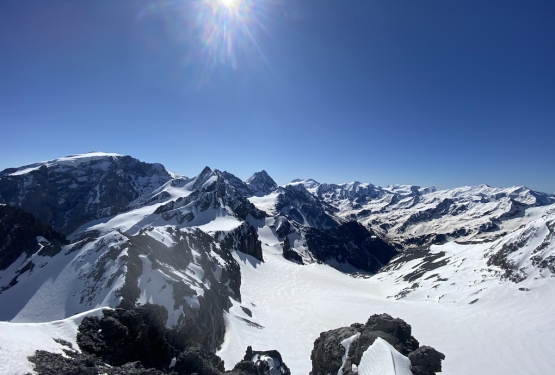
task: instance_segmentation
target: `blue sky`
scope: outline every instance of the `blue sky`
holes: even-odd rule
[[[3,141],[0,150],[0,169],[87,151],[102,151],[128,154],[147,162],[160,162],[173,171],[193,177],[206,165],[231,172],[244,179],[264,168],[280,184],[298,177],[328,182],[362,181],[382,185],[395,183],[429,185],[444,188],[485,183],[494,186],[524,185],[555,194],[555,1],[343,0],[208,0],[204,1],[90,0],[3,0],[0,4],[0,129]]]

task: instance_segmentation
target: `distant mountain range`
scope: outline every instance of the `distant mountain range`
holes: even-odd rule
[[[0,171],[0,321],[26,323],[49,322],[104,307],[133,309],[148,303],[164,306],[168,312],[166,326],[185,342],[190,339],[212,353],[222,348],[233,319],[254,328],[263,326],[250,311],[255,307],[242,298],[245,267],[257,268],[277,256],[292,267],[330,267],[360,280],[380,280],[390,286],[386,296],[394,301],[412,299],[474,303],[501,283],[514,283],[528,289],[527,280],[550,279],[555,275],[555,195],[533,191],[525,187],[495,188],[483,185],[444,190],[408,185],[377,186],[367,183],[330,184],[298,179],[280,187],[264,170],[243,181],[229,172],[204,168],[197,176],[190,178],[167,171],[163,165],[145,163],[128,156],[93,152]]]

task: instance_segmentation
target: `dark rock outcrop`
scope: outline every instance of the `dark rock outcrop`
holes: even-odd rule
[[[85,317],[79,327],[79,332],[77,336],[77,343],[84,352],[94,355],[106,363],[113,366],[121,366],[127,363],[139,361],[146,368],[154,368],[160,370],[166,370],[177,353],[176,348],[166,340],[167,333],[166,324],[168,313],[163,306],[147,304],[132,310],[117,309],[103,311],[104,317],[100,319],[96,317]]]
[[[373,273],[377,272],[397,254],[395,248],[379,238],[371,231],[356,221],[351,221],[330,229],[308,228],[306,232],[306,240],[309,251],[313,254],[315,258],[338,268],[343,271],[348,271],[348,265],[359,270]]]
[[[291,249],[289,238],[286,235],[282,246],[283,252],[283,257],[286,259],[296,263],[303,264],[303,261],[301,256],[295,251]]]
[[[29,256],[41,250],[40,255],[45,256],[52,256],[61,251],[62,245],[67,243],[65,236],[59,233],[48,225],[43,223],[32,214],[15,207],[0,204],[0,271],[4,270],[9,266],[23,254]],[[40,242],[36,240],[38,236],[42,237],[47,240]]]
[[[261,241],[259,240],[257,232],[255,228],[247,222],[245,222],[230,232],[218,232],[213,236],[218,239],[224,249],[229,251],[234,250],[238,250],[253,257],[259,261],[264,262],[262,251]]]
[[[81,225],[92,220],[113,215],[128,209],[130,203],[140,197],[149,193],[171,179],[170,175],[161,164],[151,164],[142,162],[129,156],[116,156],[90,157],[85,154],[72,159],[71,163],[64,158],[29,166],[8,169],[0,172],[0,201],[23,209],[36,215],[38,219],[65,234],[71,233]],[[30,170],[26,173],[12,174],[26,168]]]
[[[179,342],[172,342],[173,334],[172,329],[165,328],[168,312],[163,306],[147,304],[130,310],[121,309],[103,310],[104,317],[85,317],[80,325],[77,340],[81,353],[75,350],[70,344],[62,340],[57,341],[66,347],[65,356],[40,350],[28,359],[35,364],[35,371],[40,375],[57,375],[61,374],[82,375],[159,375],[163,374],[186,375],[268,375],[276,369],[282,375],[291,375],[278,351],[253,351],[249,346],[244,360],[238,363],[233,370],[226,373],[223,360],[212,352],[204,348],[202,344],[195,342],[195,336],[188,337],[187,343]]]
[[[442,369],[441,365],[441,361],[445,359],[445,355],[439,352],[433,348],[428,346],[423,346],[412,352],[408,356],[411,363],[411,370],[414,375],[433,375],[437,372],[440,372]]]
[[[268,174],[266,171],[262,170],[262,171],[254,173],[250,178],[245,181],[245,182],[249,187],[253,194],[257,196],[264,196],[274,191],[278,186],[272,178]]]
[[[441,361],[445,358],[443,354],[428,346],[419,347],[419,343],[411,334],[411,326],[401,319],[392,317],[387,314],[377,314],[371,316],[365,324],[355,323],[350,326],[321,333],[314,343],[314,348],[311,354],[312,367],[311,375],[336,375],[341,368],[344,375],[354,374],[353,368],[357,368],[365,351],[379,338],[383,339],[390,344],[399,352],[408,357],[411,362],[411,370],[416,375],[432,375],[441,370]],[[341,342],[356,335],[347,352]],[[346,358],[343,364],[343,357],[346,353]]]

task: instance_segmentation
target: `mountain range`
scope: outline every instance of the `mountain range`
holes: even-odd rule
[[[243,360],[246,347],[264,350],[276,349],[282,354],[253,353],[280,363],[260,371],[297,374],[318,373],[323,365],[312,360],[310,350],[322,333],[383,313],[404,318],[423,341],[444,354],[443,371],[450,374],[548,373],[555,363],[548,354],[555,346],[555,339],[548,333],[555,328],[550,312],[555,306],[555,195],[534,191],[525,187],[498,188],[482,185],[443,190],[409,185],[378,186],[358,182],[330,184],[302,178],[280,186],[263,170],[244,181],[228,172],[206,167],[197,176],[188,177],[167,171],[163,165],[142,162],[129,156],[92,152],[0,171],[0,372],[24,374],[37,369],[29,359],[37,349],[62,354],[61,338],[77,348],[77,326],[107,308],[135,311],[151,304],[162,306],[168,314],[162,325],[171,333],[173,347],[197,346],[222,358],[228,371]],[[359,326],[338,332],[330,342],[345,356],[332,371],[353,372],[351,356],[343,335],[370,335]],[[381,353],[399,353],[392,338],[371,350],[378,364]],[[374,371],[361,350],[353,366],[361,366],[361,375]],[[20,338],[33,328],[40,340]],[[415,347],[398,355],[408,359]],[[358,337],[351,340],[355,348],[363,344]]]

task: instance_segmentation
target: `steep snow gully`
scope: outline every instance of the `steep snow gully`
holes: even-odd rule
[[[93,152],[0,171],[0,374],[22,374],[39,371],[28,359],[37,349],[66,356],[68,344],[79,353],[77,334],[80,321],[92,322],[108,308],[140,309],[150,303],[161,305],[168,314],[157,332],[170,332],[172,345],[190,350],[155,371],[186,373],[187,358],[201,358],[216,375],[223,370],[216,353],[234,373],[301,375],[315,371],[315,341],[325,333],[345,327],[345,335],[333,340],[337,374],[419,374],[414,358],[446,354],[442,364],[444,374],[542,374],[553,373],[555,341],[555,228],[555,196],[520,187],[494,188],[484,185],[445,190],[407,185],[376,186],[368,183],[324,184],[309,179],[278,186],[264,170],[243,181],[227,172],[206,168],[193,179],[167,171],[162,165],[141,162],[129,156]],[[370,337],[360,327],[376,316],[406,320],[423,349],[428,345],[438,350],[398,353],[399,346],[381,332],[355,358],[349,347],[359,345],[358,337]],[[105,324],[127,331],[105,314]]]

